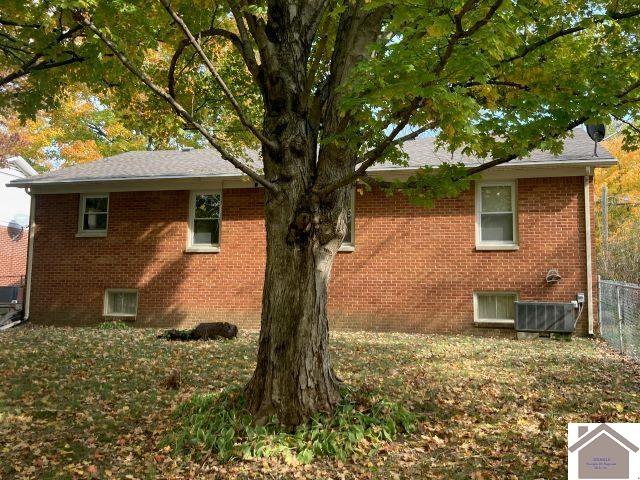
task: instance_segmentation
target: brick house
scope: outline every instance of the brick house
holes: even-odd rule
[[[38,174],[23,158],[13,157],[5,160],[0,159],[0,210],[0,286],[19,285],[23,283],[26,273],[30,200],[28,194],[24,191],[6,187],[7,183],[12,181],[26,178]]]
[[[106,318],[123,317],[140,326],[190,326],[203,321],[231,321],[245,328],[259,327],[265,248],[262,191],[211,150],[130,152],[11,183],[13,187],[29,187],[34,204],[27,313],[32,321],[45,324],[74,325],[99,323]],[[530,157],[488,170],[472,189],[455,198],[439,200],[431,209],[411,205],[402,195],[387,196],[379,191],[354,192],[350,231],[335,262],[330,289],[330,318],[334,328],[423,332],[478,332],[513,331],[514,300],[572,301],[579,292],[587,295],[587,307],[578,324],[579,333],[592,332],[595,324],[593,255],[593,169],[615,165],[615,159],[601,147],[595,157],[593,143],[582,130],[576,130],[559,156],[536,150]],[[377,165],[371,174],[385,178],[404,178],[421,166],[449,161],[477,164],[478,160],[435,150],[431,137],[406,142],[407,166]],[[547,283],[546,275],[553,268],[563,277],[559,282]]]

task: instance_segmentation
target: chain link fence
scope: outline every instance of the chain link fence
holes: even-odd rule
[[[640,360],[640,285],[622,282],[599,279],[599,308],[600,330],[602,337],[613,347],[628,355]]]

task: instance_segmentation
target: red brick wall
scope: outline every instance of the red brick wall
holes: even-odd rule
[[[334,328],[434,332],[481,331],[473,326],[473,291],[519,291],[521,299],[570,301],[586,289],[583,177],[541,179],[520,179],[518,183],[519,225],[519,251],[475,252],[475,211],[473,190],[456,198],[439,201],[433,210],[412,206],[401,196],[388,197],[375,191],[356,198],[356,251],[339,253],[334,266],[330,295],[330,315]],[[256,189],[224,190],[220,254],[185,253],[189,193],[180,191],[111,193],[110,198],[109,229],[107,238],[76,238],[78,194],[37,195],[36,204],[31,320],[44,323],[83,324],[101,322],[105,288],[139,288],[138,325],[185,326],[204,321],[234,321],[242,327],[258,327],[265,254],[261,191]],[[558,285],[546,285],[545,276],[549,268],[558,268],[563,278]],[[586,310],[579,329],[586,331]]]
[[[475,201],[473,189],[456,198],[439,201],[433,210],[409,205],[402,196],[365,195],[356,199],[356,254],[340,254],[334,273],[332,285],[332,310],[339,326],[384,330],[455,332],[473,327],[473,291],[518,291],[522,300],[572,301],[577,292],[587,292],[585,246],[583,177],[524,179],[518,180],[518,195],[519,251],[475,251]],[[563,278],[558,284],[548,285],[544,279],[550,268],[557,268]],[[586,307],[580,319],[579,331],[586,332]],[[339,290],[349,291],[349,295],[336,295]]]
[[[16,238],[11,238],[10,231],[6,226],[0,225],[0,286],[7,285],[19,284],[25,275],[26,271],[26,266],[28,239],[28,229],[24,229]]]

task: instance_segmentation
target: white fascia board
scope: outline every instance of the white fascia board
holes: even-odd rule
[[[18,169],[27,177],[36,176],[38,173],[26,160],[19,156],[17,157],[12,157],[7,159],[7,163],[11,165]]]
[[[215,179],[232,179],[236,178],[241,179],[247,177],[241,174],[230,173],[226,174],[216,174],[201,176],[171,175],[167,176],[143,176],[137,177],[133,176],[123,177],[87,178],[64,179],[60,180],[53,179],[49,180],[29,179],[28,178],[11,181],[7,186],[11,187],[22,188],[34,186],[57,185],[66,185],[92,183],[100,183],[104,184],[114,182],[149,181],[180,180],[201,181]]]
[[[585,171],[586,164],[582,163],[577,165],[535,165],[527,166],[515,165],[509,168],[499,168],[489,169],[481,173],[480,176],[483,180],[507,180],[521,178],[542,178],[583,176]],[[390,180],[405,180],[415,172],[415,168],[410,170],[382,171],[373,171],[369,174],[375,178]]]
[[[111,180],[56,183],[34,183],[29,187],[32,193],[39,194],[82,193],[93,193],[139,191],[195,190],[210,189],[253,188],[257,185],[247,177],[237,176],[225,176],[221,177],[185,178],[183,177],[173,178],[134,180],[126,181],[122,180],[116,181]]]
[[[194,177],[184,176],[128,177],[97,179],[92,178],[43,181],[28,178],[10,181],[6,186],[18,188],[31,188],[34,193],[77,193],[99,191],[141,191],[190,189],[206,187],[229,188],[252,188],[257,185],[245,175],[234,173]],[[583,176],[585,167],[609,167],[617,164],[617,160],[611,158],[554,162],[523,162],[500,165],[482,172],[482,177],[488,179]],[[399,167],[370,170],[370,175],[377,178],[394,179],[402,179],[408,177],[420,167]]]
[[[486,171],[509,169],[515,169],[524,167],[528,168],[533,167],[556,168],[569,167],[584,167],[586,166],[607,168],[615,165],[619,162],[614,158],[599,158],[596,160],[591,159],[567,161],[535,162],[525,162],[519,161],[509,162],[492,167]],[[420,166],[389,166],[391,167],[372,168],[367,171],[372,174],[398,172],[411,172],[419,170]],[[471,168],[482,166],[482,164],[470,164],[466,167]]]

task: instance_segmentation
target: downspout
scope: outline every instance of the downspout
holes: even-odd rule
[[[590,193],[590,169],[588,166],[584,178],[584,200],[585,222],[586,261],[587,290],[588,335],[594,335],[593,294],[592,261],[591,227],[591,216]]]
[[[33,248],[35,233],[35,196],[29,189],[30,199],[30,208],[29,231],[28,251],[27,260],[27,268],[26,285],[25,300],[24,319],[25,321],[29,319],[30,311],[31,283],[33,256]]]

